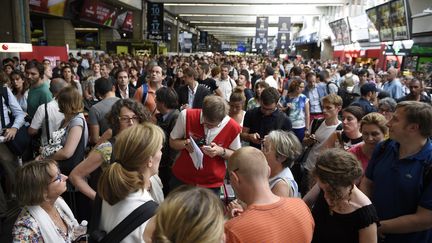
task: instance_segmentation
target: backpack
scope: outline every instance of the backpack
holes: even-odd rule
[[[338,87],[338,90],[337,95],[341,97],[343,102],[342,107],[342,108],[346,108],[347,107],[359,97],[359,95],[355,93],[350,92],[344,87],[340,87],[335,83],[331,81],[327,83],[326,88],[327,94],[331,94],[330,93],[329,85],[332,83]]]
[[[145,83],[143,83],[142,86],[142,97],[141,102],[144,106],[147,100],[148,92],[148,85]]]

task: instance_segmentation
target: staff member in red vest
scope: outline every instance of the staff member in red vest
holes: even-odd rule
[[[180,185],[185,184],[194,185],[211,189],[215,192],[219,194],[219,189],[223,182],[226,170],[225,161],[230,157],[233,152],[241,147],[240,137],[241,127],[232,119],[228,115],[229,107],[225,100],[218,96],[211,95],[204,99],[202,109],[186,109],[181,112],[171,133],[169,143],[172,148],[181,152],[174,164],[172,169],[173,175],[170,182],[170,186],[171,190]],[[195,153],[192,138],[204,154],[203,159],[202,167],[196,166],[193,161],[191,156]]]

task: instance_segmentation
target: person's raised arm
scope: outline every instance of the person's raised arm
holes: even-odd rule
[[[91,151],[87,158],[77,165],[72,171],[69,176],[71,182],[79,191],[92,200],[94,200],[96,193],[90,186],[87,182],[86,178],[94,171],[101,166],[103,162],[103,158],[101,154],[95,151]]]

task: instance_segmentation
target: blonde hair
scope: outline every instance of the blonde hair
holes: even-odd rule
[[[288,132],[280,130],[273,130],[268,134],[268,138],[270,141],[275,151],[277,158],[284,157],[286,158],[282,164],[283,168],[291,167],[293,163],[302,152],[303,148],[302,144],[293,132]]]
[[[98,183],[98,191],[101,197],[111,205],[113,205],[122,200],[131,193],[143,188],[150,178],[144,178],[142,171],[144,167],[149,161],[150,157],[155,155],[161,147],[165,138],[164,133],[161,128],[151,123],[146,122],[128,128],[119,134],[114,145],[115,162],[105,169],[102,173]]]
[[[339,95],[335,94],[330,94],[328,95],[323,97],[322,100],[323,103],[327,103],[332,104],[336,106],[341,106],[343,105],[343,101],[341,97]]]
[[[221,242],[224,231],[224,223],[223,208],[221,202],[214,193],[207,189],[198,187],[182,186],[169,194],[158,210],[155,217],[156,227],[151,241],[158,243],[177,242],[214,243]]]
[[[385,117],[381,114],[376,112],[373,112],[366,115],[361,119],[360,124],[360,131],[362,131],[363,125],[374,125],[378,126],[381,132],[385,135],[388,133],[388,128],[386,125],[387,121]]]
[[[38,205],[45,200],[44,196],[50,182],[51,182],[53,175],[50,174],[49,170],[52,164],[53,165],[57,166],[57,162],[49,159],[49,160],[36,161],[32,161],[27,163],[16,172],[16,192],[17,198],[19,202],[22,206],[27,206]]]

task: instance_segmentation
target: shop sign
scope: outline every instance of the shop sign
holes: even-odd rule
[[[33,51],[32,44],[24,43],[0,43],[0,52],[31,52]]]

